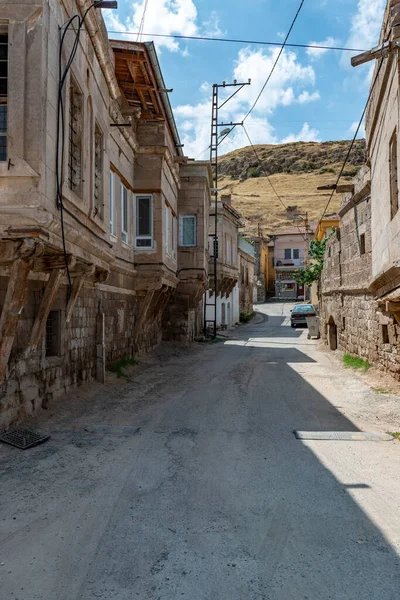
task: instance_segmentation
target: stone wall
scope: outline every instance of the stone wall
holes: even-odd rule
[[[328,241],[321,282],[320,310],[322,338],[332,350],[339,349],[347,353],[361,357],[400,380],[400,327],[391,314],[384,311],[384,305],[378,303],[368,288],[372,276],[371,257],[371,202],[369,192],[369,186],[361,181],[365,174],[361,174],[360,180],[356,182],[355,193],[345,198],[340,212],[340,227]]]
[[[111,292],[91,287],[83,288],[75,306],[70,323],[65,323],[66,285],[61,289],[51,309],[60,311],[60,332],[59,355],[46,357],[45,333],[42,341],[36,350],[26,353],[34,320],[43,291],[43,282],[31,281],[29,287],[29,297],[27,305],[19,321],[17,332],[5,379],[0,386],[0,426],[6,426],[31,414],[39,408],[44,408],[77,385],[94,380],[96,376],[96,319],[99,311],[104,313],[105,329],[105,357],[107,367],[120,358],[151,351],[161,340],[161,316],[157,315],[144,324],[136,338],[135,329],[140,313],[140,299],[132,295]],[[0,277],[0,305],[3,303],[8,279]]]

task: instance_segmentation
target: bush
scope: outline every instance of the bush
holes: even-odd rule
[[[112,363],[109,368],[110,371],[116,373],[119,377],[123,377],[128,378],[128,376],[124,369],[125,367],[138,364],[138,361],[133,357],[124,357]]]
[[[249,178],[260,177],[261,173],[260,167],[250,167],[248,170],[247,175]]]
[[[246,313],[248,314],[242,313],[240,315],[240,322],[243,323],[247,323],[254,318],[254,317],[256,313],[253,311],[254,312]]]

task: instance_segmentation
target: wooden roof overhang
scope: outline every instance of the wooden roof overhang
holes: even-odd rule
[[[151,65],[150,59],[144,44],[129,42],[110,40],[115,59],[115,72],[116,76],[126,108],[131,107],[133,112],[137,111],[137,118],[149,120],[155,120],[166,121],[167,119],[154,74]]]

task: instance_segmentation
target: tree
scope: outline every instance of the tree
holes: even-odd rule
[[[336,230],[334,228],[329,235],[329,236],[320,241],[316,240],[311,241],[308,253],[309,261],[309,266],[305,269],[298,269],[295,273],[295,279],[298,284],[310,287],[315,282],[319,280],[323,269],[327,242]]]

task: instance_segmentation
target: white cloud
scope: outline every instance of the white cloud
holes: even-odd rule
[[[301,131],[297,134],[291,134],[282,140],[281,143],[301,142],[320,141],[319,134],[318,130],[309,126],[308,123],[304,123]]]
[[[351,26],[349,36],[346,42],[347,47],[363,50],[367,50],[379,43],[379,38],[383,19],[384,11],[386,6],[387,0],[358,0],[357,9],[351,20]],[[347,52],[343,54],[341,61],[342,66],[346,67],[350,67],[350,58]]]
[[[360,138],[364,138],[365,136],[365,127],[364,123],[362,123],[358,132],[357,137]],[[359,122],[357,121],[355,122],[353,122],[349,129],[349,132],[353,134],[353,137],[357,129]]]
[[[297,100],[300,104],[316,101],[320,99],[320,93],[317,91],[311,93],[307,91],[303,91],[299,96]]]
[[[148,2],[144,24],[144,32],[167,35],[173,34],[193,36],[199,34],[199,26],[197,22],[198,13],[193,0],[152,0]],[[145,0],[139,2],[131,2],[129,9],[131,13],[123,22],[114,15],[112,11],[104,11],[104,18],[109,29],[135,32],[139,31],[140,26],[143,15]],[[181,51],[184,56],[188,54],[187,49],[181,49],[178,41],[171,38],[155,38],[155,43],[158,48],[164,47],[173,52]],[[132,41],[136,40],[135,36],[122,36]],[[151,39],[146,36],[144,40]]]
[[[310,59],[314,61],[322,57],[329,50],[322,48],[306,48],[306,52]],[[338,40],[330,36],[324,40],[319,42],[314,41],[309,43],[310,45],[317,46],[334,46],[338,45]]]
[[[202,35],[209,37],[221,37],[226,34],[220,29],[219,24],[219,18],[216,12],[217,11],[213,11],[210,16],[208,20],[203,22],[202,31]]]
[[[264,92],[260,98],[254,110],[246,121],[246,128],[253,143],[278,143],[279,141],[270,119],[278,107],[313,101],[319,99],[319,92],[312,91],[315,81],[315,72],[311,66],[301,64],[295,53],[285,50]],[[250,86],[245,86],[220,112],[220,118],[225,122],[240,122],[252,106],[264,84],[266,76],[270,71],[280,49],[254,50],[247,48],[239,51],[235,62],[231,79],[246,82],[250,77],[252,82]],[[206,81],[199,90],[203,99],[193,105],[183,105],[176,107],[174,111],[178,126],[182,133],[182,141],[185,153],[191,157],[207,158],[209,154],[210,132],[211,86]],[[250,144],[242,127],[237,126],[221,144],[219,152],[224,153]],[[299,135],[304,140],[317,138],[319,132],[305,124]],[[220,91],[220,104],[232,92],[232,88]],[[303,88],[311,86],[311,92]]]

